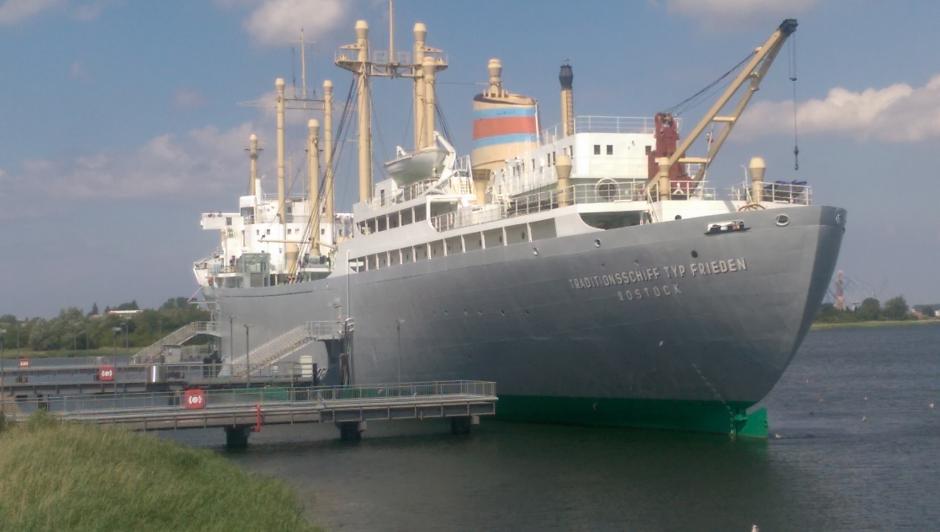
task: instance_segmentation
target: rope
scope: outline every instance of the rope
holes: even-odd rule
[[[797,114],[798,109],[797,98],[797,65],[796,42],[796,34],[790,36],[789,78],[792,83],[792,101],[794,146],[793,150],[794,158],[794,171],[799,171],[798,127]]]
[[[739,62],[715,80],[694,94],[678,103],[664,110],[663,112],[675,115],[679,115],[690,106],[686,105],[700,97],[713,88],[739,69],[753,57],[756,51],[752,51]]]

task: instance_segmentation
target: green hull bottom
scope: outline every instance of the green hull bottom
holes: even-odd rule
[[[724,403],[717,401],[703,401],[591,398],[500,395],[497,407],[497,418],[509,421],[587,425],[616,426],[728,434],[734,436],[757,438],[767,438],[768,432],[767,414],[765,408],[759,408],[749,413],[747,409],[752,403]]]

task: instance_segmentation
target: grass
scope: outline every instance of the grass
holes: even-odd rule
[[[57,422],[45,416],[34,417],[25,423],[0,430],[0,530],[104,530],[127,531],[164,530],[236,531],[241,530],[316,530],[301,515],[302,509],[293,493],[282,483],[245,472],[212,451],[187,448],[175,443],[118,429]]]
[[[814,323],[811,327],[812,330],[823,330],[847,328],[872,328],[896,326],[914,326],[921,325],[940,324],[940,320],[934,319],[929,319],[915,320],[879,320],[851,322],[840,322],[828,323],[820,322]]]

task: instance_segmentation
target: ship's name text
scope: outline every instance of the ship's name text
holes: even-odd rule
[[[747,270],[747,260],[743,257],[737,257],[703,262],[693,262],[686,264],[677,264],[658,267],[636,268],[629,270],[577,277],[568,279],[570,287],[576,289],[585,289],[626,285],[663,280],[676,280],[742,272]]]

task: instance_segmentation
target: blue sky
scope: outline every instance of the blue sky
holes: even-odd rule
[[[342,99],[349,87],[350,75],[330,65],[336,46],[354,41],[352,26],[357,17],[370,21],[374,48],[387,47],[385,1],[301,0],[227,0],[180,2],[113,0],[0,0],[0,225],[0,314],[49,315],[66,306],[108,305],[132,299],[154,306],[169,297],[194,293],[190,264],[216,247],[217,235],[198,229],[199,212],[233,209],[245,186],[247,166],[243,150],[251,131],[273,146],[273,118],[268,110],[238,104],[269,95],[277,75],[291,80],[291,43],[303,25],[311,45],[308,60],[317,86],[328,76]],[[410,48],[411,25],[419,19],[429,26],[429,44],[446,50],[451,67],[440,76],[439,96],[451,134],[460,152],[470,149],[470,101],[486,78],[486,59],[501,57],[507,87],[540,100],[543,126],[558,122],[558,64],[567,59],[574,65],[576,114],[649,116],[682,100],[721,74],[767,37],[783,17],[798,17],[797,45],[801,166],[793,172],[791,87],[785,55],[781,56],[709,175],[720,189],[741,180],[741,166],[755,153],[767,158],[770,179],[807,179],[814,187],[816,202],[848,207],[850,222],[839,265],[853,281],[857,297],[906,295],[909,302],[940,302],[936,270],[940,260],[940,182],[934,155],[940,145],[940,37],[935,29],[940,3],[789,0],[731,0],[458,2],[400,0],[396,2],[397,48]],[[410,137],[408,83],[376,80],[376,159],[383,159]],[[339,208],[348,208],[356,189],[354,169],[344,162],[340,173],[348,178],[337,186]],[[288,134],[288,150],[300,166],[304,118],[296,114]],[[262,154],[262,169],[273,177],[273,149]],[[687,127],[697,120],[705,105],[683,115]]]

